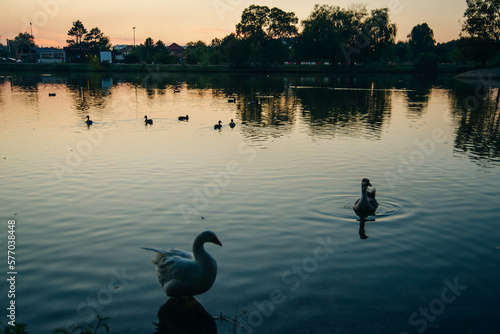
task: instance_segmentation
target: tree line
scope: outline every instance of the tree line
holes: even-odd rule
[[[499,63],[500,37],[500,0],[466,0],[467,8],[464,13],[464,20],[460,38],[446,43],[436,43],[433,31],[426,22],[418,25],[408,33],[406,41],[396,42],[397,26],[391,21],[389,8],[382,8],[369,10],[363,5],[352,5],[347,8],[329,5],[316,5],[308,17],[300,23],[294,12],[287,12],[275,7],[252,5],[243,10],[240,22],[236,24],[234,32],[222,38],[215,38],[208,44],[202,41],[189,42],[186,46],[183,63],[192,64],[216,65],[223,64],[238,68],[280,65],[286,62],[317,62],[333,64],[381,63],[379,64],[410,62],[418,64],[422,63],[423,69],[432,69],[439,62],[473,61],[485,64],[492,59]],[[134,48],[124,59],[129,63],[144,62],[148,63],[165,64],[177,62],[176,57],[171,56],[161,40],[155,42],[149,36],[145,42]],[[111,48],[110,40],[96,27],[87,32],[81,21],[75,21],[67,34],[72,38],[67,40],[68,46],[79,46],[96,47],[107,50]],[[25,32],[16,37],[13,44],[20,48],[35,44],[33,37]]]

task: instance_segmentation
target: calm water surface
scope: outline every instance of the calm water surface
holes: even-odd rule
[[[3,252],[7,252],[7,220],[16,220],[16,290],[17,322],[28,324],[29,333],[48,333],[57,328],[95,324],[97,314],[107,317],[112,333],[154,333],[158,310],[168,300],[157,281],[150,254],[138,247],[153,247],[190,249],[194,237],[203,230],[215,230],[224,246],[205,245],[220,265],[214,288],[196,298],[212,316],[237,320],[237,326],[227,320],[217,321],[218,333],[492,333],[498,331],[500,240],[498,197],[500,184],[499,83],[460,82],[451,77],[376,76],[196,75],[69,76],[20,74],[0,78],[0,189]],[[370,178],[380,204],[377,214],[361,222],[351,207],[360,194],[361,178]],[[2,305],[8,305],[6,285],[2,284]],[[152,126],[144,126],[144,114],[155,121]],[[219,119],[224,125],[220,131],[212,129]],[[177,121],[179,115],[189,115],[189,122]],[[89,127],[84,123],[87,114],[95,123]],[[227,125],[232,118],[238,125],[232,129]],[[228,97],[236,97],[236,103],[228,103]]]

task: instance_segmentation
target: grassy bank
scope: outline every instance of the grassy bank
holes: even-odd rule
[[[364,65],[350,66],[340,65],[336,66],[318,65],[283,65],[279,66],[236,69],[223,65],[212,65],[208,66],[198,65],[165,65],[143,64],[108,64],[104,65],[74,64],[67,63],[61,64],[38,64],[16,63],[0,63],[0,72],[20,72],[18,71],[51,73],[52,72],[95,72],[126,73],[177,72],[204,72],[215,73],[222,72],[243,73],[247,72],[296,73],[393,73],[414,73],[413,65],[409,64],[393,65]],[[443,64],[438,66],[438,73],[461,73],[476,68],[471,66],[465,66],[449,65]]]

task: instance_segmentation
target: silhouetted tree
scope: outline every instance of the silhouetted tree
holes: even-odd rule
[[[293,12],[286,12],[278,8],[274,7],[270,11],[268,15],[269,25],[267,29],[267,33],[268,37],[275,39],[288,38],[296,36],[298,32],[296,25],[298,23],[298,19]]]
[[[329,60],[332,64],[339,61],[352,63],[359,53],[370,48],[370,43],[375,41],[371,35],[370,29],[376,30],[372,22],[365,22],[368,13],[365,6],[354,6],[344,9],[338,6],[322,5],[315,5],[314,9],[307,19],[301,22],[304,28],[299,43],[299,47],[304,49],[299,54],[306,55],[314,60]],[[365,27],[369,28],[368,31],[363,31]],[[378,16],[378,12],[371,12]],[[380,39],[383,34],[379,34]],[[387,29],[381,29],[380,32]]]
[[[457,47],[457,40],[453,40],[445,43],[439,43],[435,46],[434,51],[440,62],[445,63],[452,62],[454,59],[456,51],[455,51]]]
[[[365,21],[363,30],[366,34],[369,41],[370,50],[371,54],[369,56],[371,59],[376,60],[381,58],[390,56],[390,53],[393,48],[397,31],[396,25],[390,21],[389,12],[389,8],[383,8],[379,9],[371,10],[371,14]]]
[[[101,50],[109,50],[111,49],[111,45],[109,37],[104,35],[101,30],[97,27],[93,27],[87,34],[86,33],[83,39],[84,40],[86,45],[89,47],[94,48],[92,47],[98,48]]]
[[[188,42],[186,46],[185,53],[185,59],[188,64],[196,64],[200,63],[204,61],[208,61],[208,48],[206,44],[202,41],[198,41],[196,42]]]
[[[464,14],[465,20],[461,30],[471,37],[474,37],[486,40],[493,40],[500,45],[500,0],[466,0],[467,8]]]
[[[412,58],[416,59],[420,53],[431,53],[434,51],[434,47],[436,43],[434,39],[434,34],[433,30],[429,27],[427,23],[423,23],[416,26],[412,29],[411,33],[407,36],[409,39],[409,43],[412,54]]]
[[[484,68],[486,65],[487,61],[497,55],[499,50],[498,44],[492,39],[470,38],[463,37],[458,40],[456,50],[456,55],[457,60],[466,61],[471,61],[480,62]]]
[[[31,48],[35,47],[35,42],[34,38],[31,34],[27,33],[19,33],[19,35],[14,38],[11,45],[13,45],[17,52],[24,52],[28,53]]]
[[[220,47],[222,51],[225,61],[232,67],[238,68],[243,67],[247,65],[249,61],[249,55],[250,51],[249,44],[245,41],[243,39],[239,38],[234,34],[227,35],[222,41]]]
[[[281,39],[295,36],[297,33],[297,27],[298,19],[293,12],[285,12],[277,7],[270,9],[266,6],[251,5],[243,11],[241,18],[241,22],[236,25],[236,31],[239,44],[245,44],[250,53],[247,61],[256,64],[263,65],[278,61],[282,61],[287,55],[287,47],[279,40]],[[240,61],[244,58],[238,57]]]
[[[410,61],[410,54],[411,52],[410,47],[408,42],[404,42],[400,41],[395,45],[394,52],[394,53],[396,57],[399,62],[403,62]]]
[[[81,45],[83,36],[87,33],[87,29],[84,27],[83,23],[79,20],[73,22],[73,26],[71,28],[67,33],[69,36],[74,38],[74,40],[67,40],[68,45],[72,46],[73,45]]]

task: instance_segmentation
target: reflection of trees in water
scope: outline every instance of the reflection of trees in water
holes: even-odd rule
[[[427,108],[432,87],[435,77],[433,76],[416,76],[412,80],[408,81],[406,87],[407,112],[409,117],[414,118],[418,118],[422,117],[423,113]]]
[[[276,92],[260,92],[254,95],[247,94],[236,96],[237,103],[238,116],[246,126],[241,128],[243,135],[254,138],[259,137],[280,137],[292,130],[295,119],[295,111],[297,108],[297,100],[295,96],[285,92],[279,94]],[[273,131],[266,131],[261,128],[272,127]]]
[[[370,136],[380,136],[382,126],[387,117],[390,117],[391,103],[391,92],[382,90],[352,90],[314,89],[305,88],[303,89],[295,89],[294,91],[301,104],[302,112],[302,116],[310,122],[311,130],[315,133],[330,133],[340,131],[347,133],[350,135],[357,135],[352,131],[359,131],[360,135],[368,130]]]
[[[106,108],[106,103],[111,93],[110,90],[103,88],[103,75],[95,75],[83,76],[69,76],[67,79],[67,88],[71,91],[74,102],[75,109],[79,111],[83,116],[90,108],[101,109]]]
[[[450,92],[450,100],[452,113],[457,123],[457,132],[455,140],[455,146],[456,150],[467,155],[472,159],[484,163],[486,159],[495,159],[500,157],[500,140],[499,129],[500,117],[499,113],[500,95],[500,88],[495,88],[482,86],[479,81],[475,84],[471,85],[460,85]]]
[[[23,92],[23,103],[33,106],[37,106],[39,102],[38,90],[38,86],[42,78],[38,75],[30,74],[21,73],[23,74],[18,74],[7,79],[10,81],[10,89]]]

